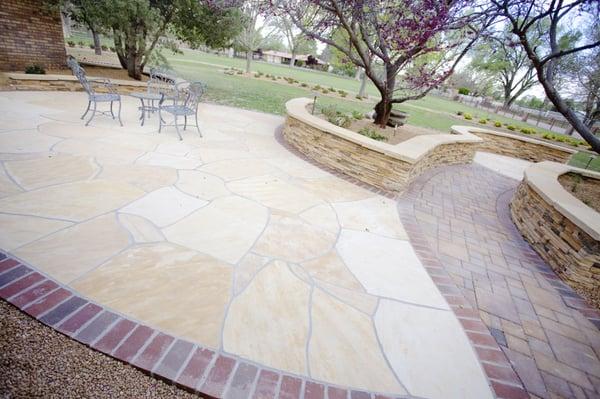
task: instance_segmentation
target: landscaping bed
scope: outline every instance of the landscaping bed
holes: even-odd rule
[[[558,180],[563,187],[570,193],[585,204],[600,213],[600,180],[583,176],[577,173],[570,172],[560,176]]]

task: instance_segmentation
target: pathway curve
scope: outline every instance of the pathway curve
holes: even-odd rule
[[[158,135],[156,117],[139,126],[136,100],[124,97],[123,128],[107,117],[97,117],[88,128],[78,119],[86,100],[82,93],[0,92],[0,247],[11,259],[0,260],[0,296],[47,324],[99,350],[208,395],[229,398],[258,397],[338,397],[367,398],[376,392],[396,397],[445,398],[492,398],[489,381],[466,332],[417,256],[398,215],[395,201],[347,181],[298,158],[275,139],[283,120],[279,117],[203,103],[199,112],[204,138],[188,128],[180,142],[171,128]]]
[[[475,309],[510,362],[528,392],[536,397],[547,398],[600,397],[600,333],[592,321],[598,323],[598,313],[588,308],[578,295],[559,279],[523,239],[510,220],[509,203],[518,181],[479,165],[474,164],[440,168],[422,175],[410,188],[400,201],[400,210],[405,226],[412,221],[418,226],[416,235],[422,238],[466,301],[462,307]],[[511,172],[509,162],[493,162],[487,155],[479,158],[482,162],[508,176],[518,177],[523,165],[518,162]],[[483,364],[491,379],[497,378],[510,371],[499,367],[491,357]]]

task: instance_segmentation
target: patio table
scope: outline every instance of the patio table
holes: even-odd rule
[[[141,124],[143,127],[146,117],[146,113],[148,113],[148,117],[153,113],[158,111],[158,104],[155,104],[155,102],[160,101],[162,96],[158,93],[139,92],[141,93],[132,93],[131,96],[137,98],[141,101],[141,106],[137,108],[141,111],[141,115],[139,119],[141,120]]]

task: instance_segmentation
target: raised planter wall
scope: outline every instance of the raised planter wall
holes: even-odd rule
[[[76,78],[70,75],[39,75],[15,73],[6,73],[10,88],[14,90],[37,91],[83,91],[83,88]],[[143,82],[113,79],[109,80],[115,85],[118,92],[122,94],[126,94],[134,92],[139,92],[147,90],[147,84]],[[101,79],[90,76],[89,80],[97,79]]]
[[[511,216],[518,229],[541,257],[567,282],[574,288],[585,293],[592,298],[597,298],[600,293],[600,214],[580,201],[563,188],[557,179],[560,175],[573,171],[589,177],[600,179],[600,174],[552,162],[543,162],[529,167],[511,202]]]
[[[479,150],[522,159],[533,162],[552,161],[562,163],[566,163],[569,159],[577,150],[535,139],[514,134],[490,130],[464,126],[453,126],[451,129],[457,133],[467,131],[485,140],[480,145]]]
[[[283,132],[285,139],[302,153],[319,163],[378,188],[397,193],[402,192],[414,178],[424,171],[436,166],[471,162],[478,145],[482,140],[470,133],[446,134],[414,137],[397,145],[392,145],[375,141],[346,129],[341,128],[310,114],[305,108],[312,101],[303,97],[287,101],[286,106],[288,114]]]

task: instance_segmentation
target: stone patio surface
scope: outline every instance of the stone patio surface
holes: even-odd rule
[[[136,100],[124,97],[123,128],[107,117],[97,116],[88,128],[78,119],[86,104],[83,93],[0,92],[0,248],[73,291],[121,315],[171,335],[267,368],[357,390],[423,398],[466,398],[521,397],[523,384],[531,394],[543,397],[597,395],[600,387],[600,334],[584,315],[564,302],[564,296],[578,297],[547,275],[553,275],[522,240],[507,218],[507,202],[527,163],[480,153],[474,165],[447,168],[418,181],[407,194],[416,223],[428,239],[429,248],[415,246],[414,223],[403,224],[395,201],[334,175],[304,160],[276,140],[282,117],[202,103],[198,116],[204,137],[200,139],[194,127],[185,131],[181,142],[171,127],[159,134],[156,115],[139,126]],[[456,315],[467,314],[440,289],[439,278],[422,262],[430,256],[440,260],[466,303],[478,311],[466,322]],[[480,319],[489,327],[474,334],[467,325],[482,326]],[[492,361],[481,354],[493,351],[503,357]],[[494,342],[477,346],[478,335]],[[515,380],[511,386],[497,382]]]

